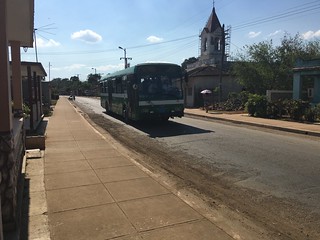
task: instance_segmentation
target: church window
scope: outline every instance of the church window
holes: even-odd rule
[[[208,45],[207,40],[207,38],[205,38],[204,41],[203,51],[206,51],[208,46],[206,45]]]
[[[221,49],[221,40],[218,38],[216,38],[215,41],[215,50],[220,51]]]

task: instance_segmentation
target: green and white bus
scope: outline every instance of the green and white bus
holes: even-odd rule
[[[184,114],[184,103],[182,89],[182,68],[178,65],[166,63],[144,63],[108,75],[100,81],[101,91],[101,106],[106,109],[106,113],[114,113],[123,116],[125,120],[161,120],[165,121],[174,117],[182,117]]]

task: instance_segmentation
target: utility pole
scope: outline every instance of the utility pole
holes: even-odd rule
[[[225,27],[223,23],[222,30],[222,34],[221,45],[220,50],[222,51],[221,54],[221,62],[220,66],[219,81],[219,103],[221,103],[222,99],[222,83],[223,71],[223,67],[225,59]]]
[[[34,36],[34,41],[35,47],[36,59],[37,64],[38,62],[38,57],[37,46],[36,31],[37,29],[38,31],[37,27],[36,30],[35,28],[33,32]]]
[[[50,62],[49,63],[49,83],[50,81],[50,74],[51,66],[52,66]]]
[[[126,48],[122,48],[120,45],[118,48],[123,50],[124,52],[124,57],[121,57],[120,60],[124,59],[124,67],[125,69],[128,68],[128,60],[132,60],[132,58],[131,57],[127,57],[126,54]]]

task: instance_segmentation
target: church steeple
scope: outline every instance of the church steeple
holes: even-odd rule
[[[217,28],[221,28],[221,25],[216,13],[215,10],[214,1],[213,4],[213,8],[210,16],[204,29],[205,30],[208,32],[214,32]]]
[[[225,35],[224,32],[224,26],[221,26],[221,25],[215,10],[215,1],[213,1],[213,6],[212,11],[208,20],[200,35],[201,41],[201,50],[200,61],[201,61],[206,64],[213,65],[211,64],[218,65],[222,62],[221,61],[223,53],[223,49],[222,45],[224,42]]]

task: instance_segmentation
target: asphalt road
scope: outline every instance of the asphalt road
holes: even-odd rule
[[[301,203],[307,208],[315,212],[320,213],[320,140],[316,138],[310,138],[302,135],[288,134],[282,132],[258,129],[250,127],[219,123],[212,121],[203,120],[185,117],[180,119],[178,118],[169,121],[169,123],[160,127],[149,124],[135,124],[128,127],[142,134],[145,134],[172,149],[182,151],[208,162],[219,169],[232,177],[232,181],[236,184],[262,192],[267,195],[270,195],[282,198],[288,198]],[[104,114],[98,99],[76,97],[76,101],[80,103],[89,110],[105,116],[105,117],[119,122],[120,121]]]

